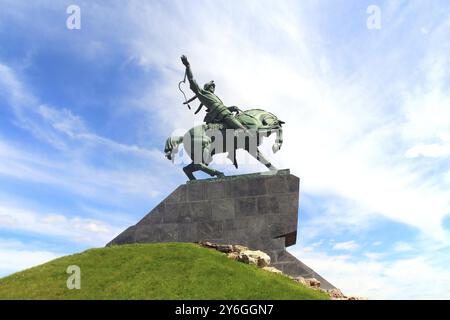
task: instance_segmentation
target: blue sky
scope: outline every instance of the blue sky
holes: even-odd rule
[[[204,117],[194,115],[181,105],[182,97],[176,86],[184,74],[179,55],[187,54],[200,83],[215,79],[218,94],[226,104],[268,109],[286,121],[285,142],[280,152],[270,156],[279,167],[288,168],[301,179],[298,242],[289,250],[346,293],[374,298],[450,298],[450,108],[449,66],[450,6],[447,1],[192,1],[61,1],[0,1],[0,235],[0,275],[5,275],[59,256],[104,245],[119,232],[139,219],[185,179],[180,164],[174,165],[164,159],[162,148],[167,136],[185,131]],[[66,7],[76,3],[81,9],[81,30],[68,30]],[[377,5],[381,11],[381,30],[369,30],[366,25],[368,5]],[[241,152],[237,159],[248,164],[239,169],[225,168],[228,174],[264,170]],[[224,169],[219,156],[214,166]]]

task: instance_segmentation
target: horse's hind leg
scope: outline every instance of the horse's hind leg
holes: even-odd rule
[[[223,177],[224,175],[223,173],[217,170],[213,169],[202,163],[198,164],[192,163],[183,168],[183,170],[190,180],[196,180],[195,175],[194,177],[193,172],[200,171],[202,171],[211,176]]]
[[[198,166],[198,170],[202,171],[206,173],[211,176],[215,176],[220,178],[225,176],[224,173],[217,170],[213,169],[202,163],[197,165]]]
[[[195,169],[195,165],[196,164],[192,163],[183,168],[184,173],[186,174],[190,181],[191,180],[196,180],[195,175],[194,177],[193,172],[198,171],[196,170]]]

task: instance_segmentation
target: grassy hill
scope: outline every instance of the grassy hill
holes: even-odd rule
[[[230,260],[222,253],[187,243],[162,243],[160,244],[137,244],[87,250],[81,253],[60,258],[36,267],[0,279],[0,299],[328,299],[327,295],[298,284],[284,276],[271,273],[249,265]],[[66,282],[69,276],[66,272],[68,265],[78,265],[81,270],[81,289],[67,290]]]

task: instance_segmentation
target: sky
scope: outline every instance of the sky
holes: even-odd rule
[[[61,256],[103,246],[128,226],[133,225],[185,180],[181,160],[173,164],[164,158],[163,147],[167,136],[183,133],[203,119],[182,105],[183,97],[177,87],[185,72],[179,58],[187,54],[199,84],[215,79],[217,93],[226,105],[269,110],[285,122],[283,147],[277,154],[268,153],[276,166],[288,169],[301,179],[298,242],[288,250],[347,294],[377,299],[450,299],[450,41],[450,4],[447,0],[425,1],[378,0],[264,1],[100,1],[0,0],[0,235],[0,276],[7,275]],[[211,166],[232,174],[265,170],[241,151],[237,161],[247,163],[237,170],[219,156]],[[68,29],[69,5],[80,7],[80,29]],[[376,10],[378,27],[369,24]],[[263,148],[271,145],[269,137]]]

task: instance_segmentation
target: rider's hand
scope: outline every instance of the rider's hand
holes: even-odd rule
[[[230,112],[234,112],[238,113],[239,111],[239,109],[235,106],[232,106],[228,107],[228,108]]]
[[[182,55],[181,58],[181,60],[184,66],[185,65],[187,67],[189,66],[189,62],[186,56],[184,55]]]

